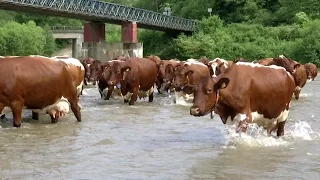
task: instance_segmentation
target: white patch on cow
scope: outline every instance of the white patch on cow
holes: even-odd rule
[[[129,101],[130,100],[133,93],[128,92],[125,96],[123,96],[125,100]]]
[[[87,67],[90,67],[91,65],[92,64],[87,64]]]
[[[81,93],[83,84],[83,80],[77,87],[77,95],[79,95]]]
[[[64,97],[62,96],[57,102],[51,105],[47,106],[42,109],[36,109],[32,111],[39,113],[40,114],[46,114],[46,113],[51,111],[54,110],[61,111],[65,113],[66,115],[70,110],[70,104],[68,100]]]
[[[45,58],[49,58],[49,57],[38,55],[29,55],[29,57],[38,57]]]
[[[121,90],[115,86],[114,87],[114,88],[110,97],[110,98],[115,99],[119,99],[117,98],[123,97],[121,93]],[[106,97],[108,92],[108,88],[103,89],[102,93],[101,91],[98,87],[99,90],[102,94],[102,98]]]
[[[186,94],[181,91],[177,92],[177,91],[174,92],[175,96],[175,101],[177,105],[188,106],[192,106],[193,99],[193,97],[194,99],[193,94]]]
[[[201,62],[198,61],[194,59],[189,59],[183,64],[193,65],[191,64],[196,64],[204,66],[207,66]]]
[[[6,106],[6,108],[5,106],[0,115],[1,116],[7,114],[11,112],[12,112],[11,108]]]
[[[138,92],[138,96],[140,99],[145,98],[150,96],[148,95],[151,95],[154,91],[154,87],[152,87],[147,91],[140,91]]]
[[[288,110],[283,110],[278,117],[270,119],[264,117],[264,115],[256,112],[252,112],[251,114],[252,118],[252,123],[256,123],[259,127],[260,126],[267,128],[273,127],[278,123],[285,121],[287,119],[289,112]],[[239,122],[244,120],[248,117],[244,114],[239,114],[241,113],[237,114],[233,120],[234,121],[231,121],[231,117],[229,116],[226,123],[228,125],[238,124]]]
[[[0,56],[0,58],[4,58],[6,57]]]
[[[293,91],[300,91],[302,88],[300,86],[296,86],[295,90]]]
[[[163,94],[165,93],[165,87],[166,87],[168,83],[167,82],[163,82],[165,83],[162,83],[159,89],[159,92]]]
[[[244,62],[237,62],[236,65],[244,65],[254,67],[262,67],[267,68],[280,69],[284,69],[284,70],[286,69],[280,66],[274,65],[266,66],[258,63]]]
[[[85,70],[83,64],[77,59],[69,57],[61,56],[56,56],[49,58],[57,61],[62,61],[69,65],[71,64],[72,65],[77,66],[81,68],[81,70]]]
[[[216,73],[216,68],[218,65],[217,60],[218,62],[218,60],[222,62],[226,69],[227,67],[228,62],[225,60],[220,58],[216,58],[209,62],[210,66],[211,65],[213,72],[213,73],[212,77],[216,77],[217,76]]]

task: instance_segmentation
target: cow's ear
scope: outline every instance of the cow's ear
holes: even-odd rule
[[[122,72],[126,72],[131,70],[131,67],[127,66],[123,68],[122,67]]]
[[[186,72],[185,75],[185,76],[189,76],[193,74],[195,72],[192,70],[190,70]]]
[[[228,78],[221,78],[216,84],[215,82],[214,89],[216,91],[220,89],[223,89],[227,87],[230,81]]]
[[[294,69],[298,68],[302,65],[300,64],[295,64],[294,67]]]

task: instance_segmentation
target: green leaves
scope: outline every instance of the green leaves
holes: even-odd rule
[[[16,22],[9,21],[0,27],[0,55],[29,55],[33,54],[42,55],[50,55],[54,49],[54,44],[53,46],[54,41],[51,35],[48,30],[45,30],[40,27],[36,26],[35,22],[30,21],[25,24],[20,24]]]

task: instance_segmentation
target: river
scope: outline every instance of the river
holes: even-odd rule
[[[285,136],[278,139],[266,136],[266,132],[252,125],[246,134],[236,134],[231,127],[226,127],[217,115],[212,121],[209,116],[201,117],[194,117],[189,114],[189,106],[174,105],[170,96],[156,95],[152,104],[145,100],[138,100],[134,106],[129,106],[120,100],[103,101],[95,87],[85,88],[85,94],[81,97],[83,122],[78,123],[72,114],[62,119],[56,124],[51,124],[49,117],[42,117],[39,121],[31,120],[31,111],[23,112],[24,122],[21,128],[12,128],[12,115],[7,115],[8,119],[0,122],[0,179],[95,179],[180,179],[295,179],[318,180],[320,173],[320,93],[319,88],[320,82],[317,77],[314,82],[307,83],[301,93],[300,100],[292,100],[292,104],[285,130]]]

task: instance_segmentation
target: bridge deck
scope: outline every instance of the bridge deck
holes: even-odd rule
[[[121,25],[123,22],[130,21],[137,22],[139,28],[154,29],[164,31],[181,31],[190,32],[195,31],[196,21],[188,19],[176,17],[177,16],[170,16],[155,12],[137,8],[120,5],[112,3],[103,2],[95,0],[0,0],[0,9],[38,13],[46,15],[58,16],[91,21],[100,21],[108,23]]]

